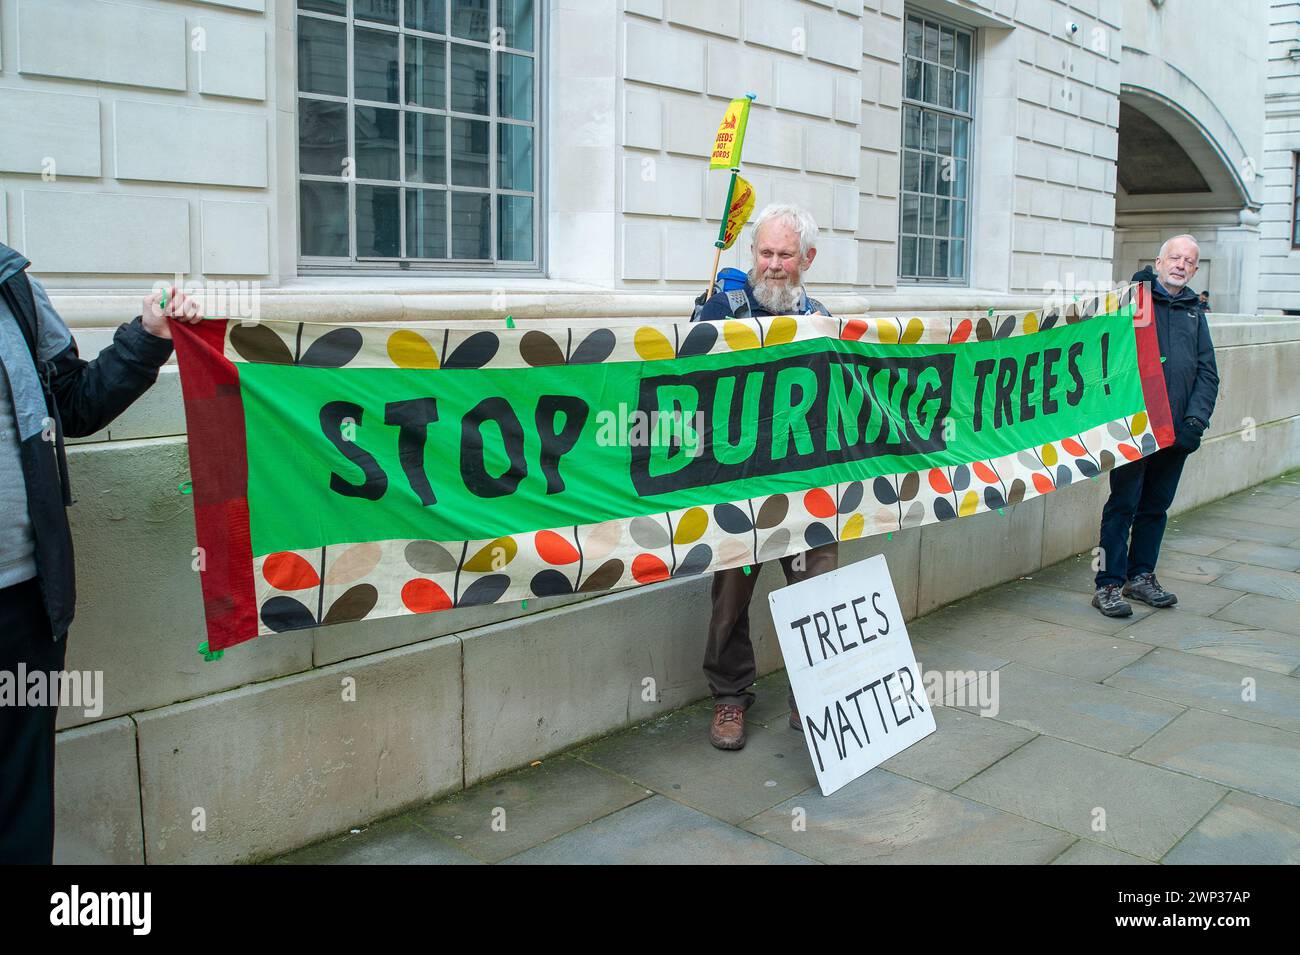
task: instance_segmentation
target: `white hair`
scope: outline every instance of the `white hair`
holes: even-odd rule
[[[800,207],[790,204],[772,203],[764,207],[756,220],[751,237],[751,250],[756,252],[759,229],[769,221],[785,222],[798,233],[801,258],[806,257],[810,250],[816,248],[818,227],[811,214]]]
[[[1164,258],[1170,244],[1180,239],[1188,240],[1197,247],[1197,254],[1199,260],[1199,244],[1194,236],[1187,234],[1180,234],[1167,239],[1161,246],[1157,258]]]

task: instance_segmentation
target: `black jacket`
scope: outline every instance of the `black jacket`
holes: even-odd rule
[[[53,427],[20,436],[20,454],[30,518],[33,530],[38,580],[55,639],[66,633],[74,615],[75,585],[71,537],[65,507],[72,503],[62,438],[87,436],[101,430],[149,388],[172,351],[172,342],[146,332],[140,318],[119,327],[112,343],[93,361],[82,360],[66,328],[45,299],[38,300],[25,272],[30,263],[16,251],[0,243],[0,298],[7,306],[0,318],[18,322],[29,351],[1,356],[4,366],[16,368],[20,362],[34,363],[40,380],[44,410]],[[15,418],[18,414],[19,395],[15,395]]]
[[[1208,425],[1217,400],[1219,378],[1207,318],[1200,305],[1198,294],[1185,286],[1174,296],[1161,288],[1150,266],[1132,276],[1134,282],[1150,282],[1159,347],[1173,424],[1177,433],[1189,428],[1198,439]]]

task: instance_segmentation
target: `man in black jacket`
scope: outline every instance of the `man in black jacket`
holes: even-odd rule
[[[0,863],[51,862],[54,825],[54,733],[58,698],[48,676],[63,671],[66,642],[64,637],[73,618],[75,595],[72,547],[65,507],[72,502],[62,438],[86,436],[102,429],[152,385],[172,350],[169,318],[200,321],[198,302],[171,288],[164,308],[161,291],[145,299],[143,316],[117,330],[113,342],[92,362],[81,361],[69,330],[53,308],[41,284],[25,273],[30,263],[16,251],[0,243]],[[47,692],[34,697],[28,692],[33,674]]]
[[[1133,281],[1151,283],[1153,311],[1175,436],[1174,444],[1138,461],[1112,470],[1110,477],[1111,494],[1103,510],[1100,534],[1100,561],[1093,604],[1105,616],[1124,617],[1133,614],[1126,595],[1160,609],[1176,604],[1177,596],[1161,587],[1154,574],[1169,509],[1188,455],[1197,450],[1217,400],[1219,380],[1207,319],[1198,297],[1187,285],[1198,269],[1199,248],[1191,235],[1178,235],[1163,243],[1153,271],[1149,266],[1133,276]]]

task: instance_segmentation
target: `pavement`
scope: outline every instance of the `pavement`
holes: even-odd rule
[[[434,863],[848,863],[1227,864],[1300,863],[1300,471],[1171,519],[1156,576],[1180,598],[1176,608],[1157,610],[1135,603],[1133,617],[1112,621],[1091,608],[1091,556],[1081,555],[936,611],[907,625],[922,671],[941,671],[946,678],[935,733],[831,795],[821,796],[802,735],[788,727],[783,672],[763,678],[747,717],[748,745],[740,752],[720,752],[706,741],[713,707],[704,701],[394,817],[271,860],[277,864]]]

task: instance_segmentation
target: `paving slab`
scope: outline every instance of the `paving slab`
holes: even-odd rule
[[[747,721],[747,745],[740,751],[724,751],[714,748],[707,740],[713,707],[698,705],[580,748],[572,753],[576,758],[625,778],[727,822],[737,823],[817,783],[803,735],[785,725],[775,723],[770,729]]]
[[[1165,587],[1178,596],[1178,602],[1174,607],[1158,609],[1158,613],[1186,615],[1195,614],[1209,616],[1233,602],[1245,593],[1241,590],[1232,590],[1220,585],[1222,578],[1218,584],[1204,584],[1183,580],[1165,582]],[[1136,608],[1143,605],[1130,598],[1129,602]]]
[[[1266,523],[1244,520],[1238,518],[1202,516],[1198,513],[1187,516],[1183,521],[1181,529],[1205,536],[1225,538],[1231,541],[1238,540],[1249,540],[1274,544],[1288,544],[1300,537],[1300,529]]]
[[[967,711],[946,706],[935,706],[934,711],[937,727],[936,731],[880,765],[889,771],[944,790],[950,790],[994,763],[1031,739],[1035,734],[1031,731]]]
[[[1218,585],[1240,591],[1274,597],[1295,603],[1300,601],[1300,573],[1264,567],[1240,567],[1218,579]]]
[[[1156,576],[1172,579],[1206,584],[1214,582],[1220,577],[1239,566],[1235,561],[1222,559],[1223,551],[1219,551],[1214,557],[1192,554],[1170,549],[1162,549],[1156,568]]]
[[[1149,860],[1158,860],[1226,794],[1224,787],[1066,741],[1040,736],[957,788],[956,793]]]
[[[1109,686],[1071,678],[1020,663],[1012,663],[1000,670],[995,719],[1032,731],[1075,742],[1120,755],[1130,753],[1184,711],[1184,707],[1140,694],[1119,691]]]
[[[815,790],[792,798],[744,824],[746,829],[825,863],[950,864],[1043,864],[1051,861],[1071,843],[1070,835],[903,777],[878,767],[826,798]],[[798,831],[795,826],[800,808],[805,828]]]
[[[490,780],[412,814],[416,824],[457,844],[460,849],[485,862],[497,862],[653,795],[648,790],[565,755],[505,776]]]
[[[1247,794],[1231,792],[1164,857],[1163,864],[1255,865],[1300,865],[1300,809]]]
[[[1276,508],[1283,508],[1296,505],[1297,496],[1280,493],[1268,485],[1262,485],[1257,488],[1248,489],[1229,496],[1223,499],[1221,503],[1228,504],[1239,504],[1248,503],[1267,505]]]
[[[1107,634],[1112,634],[1155,610],[1142,604],[1133,604],[1133,616],[1126,618],[1108,618],[1091,606],[1092,591],[1075,592],[1032,582],[1015,581],[972,599],[971,607],[991,607],[1071,628]]]
[[[1105,684],[1188,706],[1225,714],[1294,732],[1300,730],[1300,682],[1290,677],[1229,662],[1157,647],[1138,661],[1106,679]],[[1242,699],[1252,686],[1254,699]]]
[[[1211,519],[1241,520],[1253,523],[1271,525],[1300,531],[1300,513],[1293,512],[1288,508],[1277,508],[1266,503],[1242,502],[1220,502],[1200,509],[1197,513]]]
[[[1053,865],[1154,865],[1157,863],[1084,839],[1080,839],[1053,862]]]
[[[1295,602],[1256,594],[1247,594],[1213,615],[1215,618],[1288,633],[1300,635],[1300,615]]]
[[[1134,752],[1133,758],[1222,784],[1226,786],[1300,807],[1300,735],[1242,720],[1198,710],[1188,710]]]
[[[1231,544],[1217,552],[1218,557],[1244,564],[1262,567],[1268,567],[1288,571],[1300,571],[1300,548],[1267,544],[1250,541],[1243,541]]]
[[[1121,631],[1119,637],[1146,645],[1153,645],[1280,673],[1291,673],[1300,663],[1300,636],[1219,619],[1186,614],[1154,614]]]
[[[1071,591],[1091,594],[1095,589],[1095,571],[1092,566],[1094,558],[1089,554],[1080,554],[1039,570],[1027,575],[1027,579],[1041,585],[1052,586]]]
[[[1215,536],[1183,529],[1171,520],[1162,539],[1161,553],[1172,550],[1181,552],[1209,556],[1238,541],[1230,536]]]
[[[942,681],[942,693],[931,702],[941,703],[948,691],[973,682],[1005,665],[1010,660],[1002,656],[978,652],[947,641],[921,639],[912,641],[913,649],[928,692],[933,680]]]
[[[357,833],[349,833],[273,859],[271,864],[308,865],[332,864],[337,865],[471,865],[479,864],[470,856],[414,824],[409,815],[371,825]]]
[[[662,796],[654,796],[506,860],[506,864],[692,864],[715,865],[758,864],[811,864],[812,860]]]

